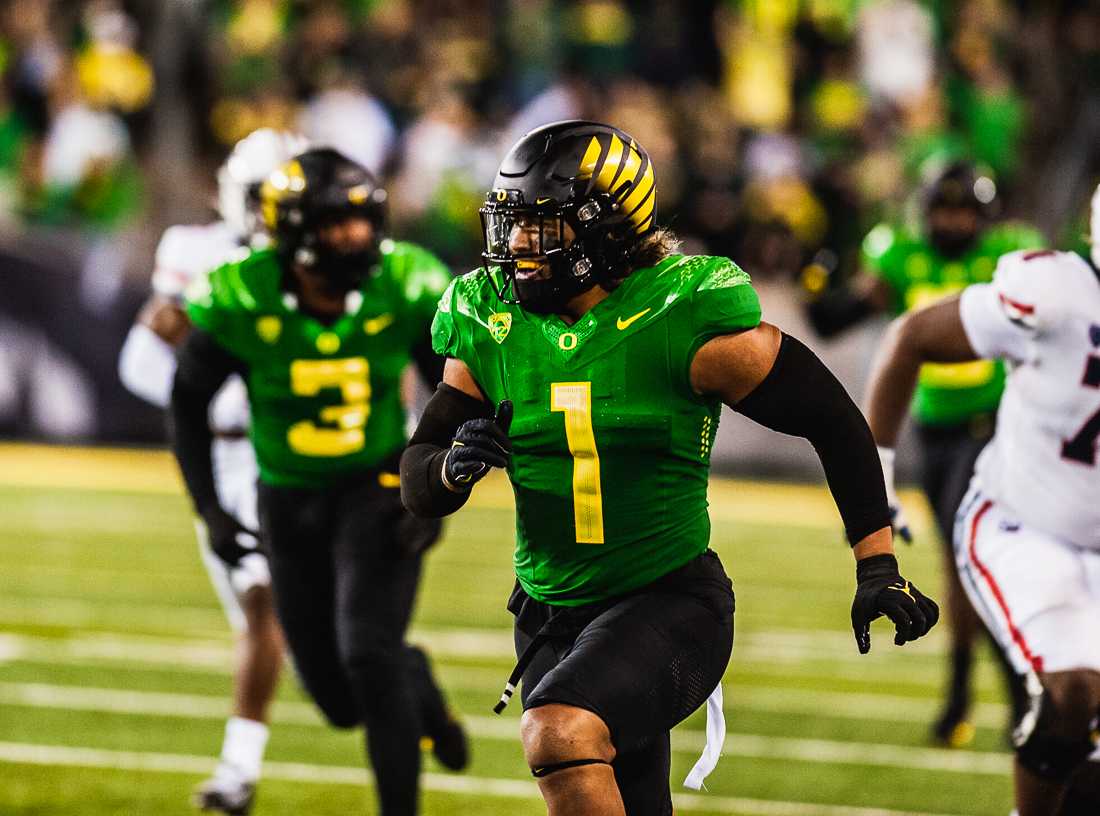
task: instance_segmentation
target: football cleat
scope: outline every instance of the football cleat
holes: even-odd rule
[[[976,730],[972,722],[966,717],[965,713],[953,710],[949,708],[934,725],[932,734],[934,742],[943,747],[954,749],[964,748],[973,742]]]
[[[193,805],[201,811],[222,813],[228,816],[247,816],[253,807],[256,787],[255,783],[223,776],[214,776],[199,787],[193,795]]]

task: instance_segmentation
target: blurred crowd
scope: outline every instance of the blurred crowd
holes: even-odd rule
[[[14,281],[0,301],[0,433],[140,437],[156,433],[153,423],[104,421],[135,405],[103,406],[111,387],[101,382],[148,282],[156,237],[170,223],[211,219],[214,171],[234,142],[261,125],[299,130],[316,142],[334,145],[387,180],[393,232],[428,245],[460,272],[477,264],[481,241],[477,207],[508,145],[530,128],[555,119],[588,118],[610,122],[635,135],[655,159],[661,220],[685,238],[689,251],[730,255],[760,280],[797,281],[807,266],[825,269],[835,283],[855,273],[861,239],[878,220],[903,220],[928,160],[970,158],[996,179],[1003,214],[1030,219],[1063,249],[1080,246],[1086,200],[1100,170],[1100,11],[1095,3],[1014,0],[280,0],[6,0],[0,16],[0,276]],[[37,369],[11,350],[36,332],[47,340],[32,347],[94,374],[85,391],[93,422],[77,421],[26,385]]]

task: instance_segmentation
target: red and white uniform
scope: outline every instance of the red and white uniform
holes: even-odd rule
[[[215,396],[210,409],[211,427],[215,434],[212,454],[219,500],[223,507],[249,529],[257,530],[256,489],[258,471],[250,441],[243,435],[249,425],[250,413],[244,383],[234,374]],[[166,230],[156,250],[152,288],[155,293],[167,299],[180,300],[184,291],[193,280],[244,253],[236,230],[220,221],[206,225],[178,225]],[[168,407],[176,365],[173,348],[144,324],[134,324],[120,353],[119,372],[121,381],[134,394],[159,407]],[[266,560],[261,556],[248,556],[232,571],[210,551],[206,543],[205,529],[199,524],[200,553],[231,624],[238,631],[246,625],[238,597],[253,586],[271,584]]]
[[[982,357],[1006,359],[1010,369],[994,438],[979,458],[970,492],[959,509],[955,532],[956,559],[962,581],[975,607],[1019,671],[1052,671],[1080,668],[1100,669],[1100,326],[1100,276],[1078,256],[1069,252],[1014,252],[1001,258],[993,283],[970,286],[961,296],[960,315],[971,345]]]

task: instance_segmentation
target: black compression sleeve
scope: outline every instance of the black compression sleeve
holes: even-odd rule
[[[171,440],[184,480],[197,512],[201,515],[218,502],[211,456],[212,433],[209,426],[208,409],[213,396],[232,373],[245,373],[244,364],[218,344],[208,333],[194,328],[177,352],[177,369],[173,384],[169,412]]]
[[[429,388],[433,388],[442,380],[445,361],[445,357],[437,354],[433,350],[430,336],[426,336],[421,342],[414,346],[411,352],[412,359],[420,375]]]
[[[448,489],[442,482],[442,465],[456,431],[465,422],[472,419],[492,417],[492,405],[441,382],[424,410],[417,428],[401,458],[400,469],[401,496],[404,506],[415,515],[436,518],[451,514],[459,509],[468,498],[469,492],[456,493]]]
[[[773,368],[756,389],[734,407],[736,411],[769,428],[786,434],[804,437],[811,442],[821,460],[830,489],[842,516],[849,542],[854,545],[871,533],[890,525],[891,519],[880,462],[873,437],[864,417],[838,380],[813,352],[795,338],[784,334]]]
[[[817,333],[824,338],[830,338],[861,322],[875,312],[874,308],[869,298],[858,294],[848,289],[839,289],[827,292],[807,306],[806,313],[811,324]]]

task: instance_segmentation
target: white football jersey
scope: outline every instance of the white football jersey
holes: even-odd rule
[[[243,251],[237,233],[223,221],[202,225],[177,225],[166,229],[156,249],[152,288],[157,294],[170,298],[180,298],[187,287],[195,278],[233,259]]]
[[[1081,547],[1100,549],[1100,276],[1073,252],[1021,251],[1001,257],[992,283],[969,286],[961,295],[960,312],[964,328],[974,350],[983,357],[1006,359],[1010,368],[994,437],[976,464],[976,477],[983,491],[1032,527]]]
[[[167,228],[157,246],[152,286],[154,291],[163,297],[178,299],[194,279],[225,263],[239,258],[248,249],[241,246],[237,233],[223,221],[202,225],[180,225]],[[211,427],[216,430],[238,430],[247,428],[250,417],[245,386],[237,376],[230,378],[215,397],[210,408]],[[163,395],[165,405],[175,371],[174,357],[170,355],[147,355],[142,358],[142,370],[137,374],[146,382],[143,390]]]

